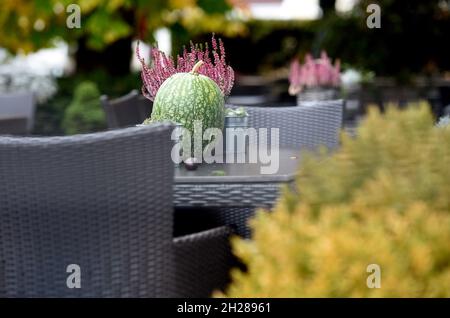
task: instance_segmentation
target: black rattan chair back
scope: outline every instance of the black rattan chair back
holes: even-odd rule
[[[7,135],[26,135],[28,132],[28,119],[23,117],[18,117],[16,118],[0,118],[0,135],[6,134]]]
[[[257,128],[268,128],[268,139],[270,142],[270,128],[279,128],[279,142],[281,147],[297,149],[314,149],[321,145],[331,149],[336,148],[339,143],[339,132],[342,127],[343,121],[343,114],[344,104],[343,100],[336,100],[332,101],[317,101],[308,106],[276,107],[247,107],[249,127]]]
[[[111,100],[105,95],[101,96],[101,102],[106,115],[107,123],[109,129],[122,128],[136,125],[141,123],[150,116],[152,108],[152,102],[139,94],[135,89],[128,94],[122,97],[112,100]]]
[[[162,124],[116,130],[92,134],[63,137],[33,138],[29,137],[0,137],[0,297],[164,297],[173,295],[173,288],[172,204],[173,164],[170,157],[172,142],[170,138],[171,129],[169,125]],[[80,267],[80,278],[81,288],[75,288],[78,281],[71,271],[71,264]]]

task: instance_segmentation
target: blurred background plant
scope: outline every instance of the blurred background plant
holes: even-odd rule
[[[22,91],[29,91],[33,92],[38,103],[45,103],[56,94],[58,89],[55,77],[50,72],[45,70],[43,71],[34,69],[26,59],[19,57],[14,58],[9,54],[4,51],[0,53],[0,93],[10,93]]]
[[[296,59],[291,62],[290,68],[289,79],[290,83],[289,92],[291,95],[295,95],[308,88],[325,87],[337,87],[340,83],[340,64],[339,60],[336,60],[334,66],[325,51],[322,51],[319,59],[314,59],[309,53],[305,57],[304,63],[302,64]]]
[[[44,47],[53,46],[56,39],[62,39],[70,44],[75,45],[75,59],[78,71],[88,71],[94,68],[104,68],[112,75],[121,75],[129,73],[129,65],[132,53],[131,44],[134,38],[154,42],[154,32],[164,26],[174,27],[179,31],[185,31],[177,33],[194,34],[200,32],[210,33],[219,31],[227,35],[233,36],[245,31],[245,25],[233,18],[224,15],[233,8],[226,0],[154,0],[150,1],[134,0],[87,0],[81,1],[63,0],[17,1],[4,0],[2,4],[2,12],[0,16],[0,42],[2,46],[13,52],[30,52]],[[77,4],[81,11],[81,28],[68,28],[65,21],[74,11],[65,12],[70,4]]]
[[[97,86],[94,82],[86,81],[81,83],[75,88],[74,97],[72,101],[65,111],[64,115],[63,124],[66,134],[72,134],[93,132],[103,130],[106,128],[105,120],[105,116],[100,103],[100,92]]]
[[[138,74],[132,72],[130,68],[133,53],[132,44],[136,38],[152,44],[156,39],[155,34],[162,31],[163,35],[166,30],[173,35],[171,42],[180,44],[177,49],[188,42],[192,34],[218,32],[230,37],[246,32],[246,26],[241,20],[227,13],[232,11],[233,5],[226,0],[154,0],[150,1],[134,0],[86,0],[80,1],[62,0],[14,1],[6,0],[0,3],[0,46],[18,56],[64,43],[68,45],[71,66],[64,70],[64,77],[56,78],[59,89],[53,99],[48,100],[54,93],[42,96],[36,115],[36,125],[34,133],[50,135],[73,131],[64,126],[68,122],[62,120],[69,101],[73,98],[73,88],[86,79],[95,82],[102,93],[117,97],[141,86]],[[43,81],[26,81],[15,69],[8,67],[8,73],[12,73],[15,81],[25,82],[41,94],[50,92],[49,85],[45,85],[46,90],[35,86],[33,82],[42,85],[53,80],[50,76]],[[66,26],[66,20],[74,11],[66,11],[70,4],[78,4],[81,10],[81,27],[71,29]]]
[[[38,75],[10,65],[6,70],[3,71],[0,65],[0,93],[8,93],[22,91],[30,91],[34,93],[38,103],[44,103],[56,94],[57,90],[57,85],[55,80],[53,77],[44,75]]]
[[[61,39],[73,45],[78,71],[104,67],[112,74],[125,74],[129,72],[130,50],[132,39],[137,38],[149,42],[155,41],[155,31],[167,26],[171,35],[173,53],[180,53],[182,46],[191,41],[204,43],[213,31],[231,43],[226,43],[233,55],[232,65],[243,73],[251,73],[279,67],[286,67],[286,61],[297,55],[301,56],[310,51],[317,56],[323,48],[330,54],[358,68],[374,71],[377,75],[402,76],[419,72],[431,73],[450,69],[450,63],[447,58],[450,52],[450,44],[444,40],[450,25],[450,7],[447,1],[436,0],[430,1],[411,0],[405,3],[389,0],[371,1],[367,0],[351,1],[356,5],[345,11],[334,10],[338,1],[319,1],[323,11],[322,18],[305,19],[280,17],[276,20],[253,18],[248,6],[259,1],[232,0],[179,0],[163,1],[119,0],[115,1],[99,0],[87,0],[75,2],[80,5],[82,17],[80,30],[66,28],[66,7],[74,2],[70,0],[43,0],[36,2],[29,2],[5,0],[2,4],[0,44],[12,52],[28,52],[54,45],[56,39]],[[367,13],[366,8],[369,3],[379,4],[382,9],[382,29],[369,29],[366,24]],[[266,2],[281,3],[275,0]]]
[[[236,270],[232,273],[233,281],[225,295],[232,297],[449,297],[450,267],[450,191],[450,130],[435,128],[429,105],[422,103],[401,111],[391,106],[384,115],[374,108],[359,129],[357,139],[343,135],[341,148],[324,162],[311,155],[305,157],[297,182],[299,194],[286,190],[273,213],[260,211],[252,222],[253,240],[234,239],[233,244],[234,251],[247,266],[247,271]],[[379,264],[381,271],[381,288],[369,289],[366,284],[368,264]]]
[[[55,0],[21,1],[5,0],[0,2],[0,46],[18,56],[64,43],[69,66],[60,71],[46,76],[56,77],[58,92],[51,99],[49,94],[42,98],[38,108],[35,134],[57,134],[63,132],[62,119],[67,104],[60,105],[73,97],[73,88],[86,78],[95,81],[102,93],[117,97],[140,87],[139,76],[131,70],[139,70],[139,61],[132,61],[133,43],[137,39],[153,45],[159,39],[159,49],[165,53],[179,54],[188,42],[205,43],[210,39],[212,31],[222,38],[227,49],[227,60],[236,72],[236,84],[233,93],[241,93],[247,75],[270,78],[270,87],[262,89],[277,97],[269,102],[292,103],[292,99],[279,92],[287,92],[288,84],[289,63],[294,57],[302,59],[309,51],[316,57],[323,50],[342,61],[343,72],[352,69],[371,76],[362,84],[365,94],[370,93],[370,100],[381,104],[392,95],[403,104],[411,92],[410,86],[418,87],[412,94],[431,100],[437,115],[443,115],[441,108],[450,103],[449,85],[440,83],[450,78],[450,45],[446,33],[450,28],[450,6],[448,0],[419,1],[363,0],[172,0],[114,0]],[[367,13],[366,8],[370,2],[381,6],[381,29],[369,29],[366,24]],[[81,9],[81,28],[69,29],[65,21],[73,11],[66,11],[69,4],[78,4]],[[394,89],[394,94],[386,93],[387,89]],[[45,64],[42,59],[34,65]],[[143,58],[150,57],[144,52]]]

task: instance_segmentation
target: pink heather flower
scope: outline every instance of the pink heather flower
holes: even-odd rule
[[[139,50],[139,42],[136,48],[136,54],[142,66],[141,77],[143,82],[142,91],[144,96],[153,101],[159,88],[165,80],[175,73],[186,72],[190,72],[197,61],[202,60],[204,63],[200,69],[199,73],[209,77],[216,82],[224,96],[228,96],[230,94],[234,84],[234,72],[231,66],[227,65],[225,59],[226,55],[224,46],[222,40],[217,41],[213,34],[212,39],[212,53],[207,42],[204,47],[191,42],[189,52],[185,47],[181,56],[177,54],[176,61],[176,66],[173,58],[167,56],[156,47],[151,49],[151,55],[152,65],[148,66],[140,55]]]
[[[289,78],[290,83],[289,92],[291,95],[295,95],[302,91],[304,88],[325,87],[337,87],[340,83],[340,61],[336,59],[334,66],[324,50],[323,52],[322,50],[320,58],[314,59],[311,54],[306,54],[303,65],[298,62],[300,61],[294,60],[291,62]]]

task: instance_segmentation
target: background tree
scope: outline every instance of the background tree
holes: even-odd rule
[[[326,49],[333,56],[339,56],[341,60],[361,67],[375,71],[377,75],[392,76],[405,80],[414,74],[421,73],[431,74],[450,69],[450,65],[448,57],[450,50],[449,42],[445,40],[450,29],[450,8],[447,1],[432,0],[428,1],[412,0],[408,1],[378,0],[361,0],[351,12],[343,17],[335,14],[328,15],[318,26],[318,31],[323,35],[315,45]],[[377,3],[381,9],[381,29],[369,29],[366,23],[367,15],[367,6],[372,3]]]
[[[113,0],[38,0],[34,1],[24,0],[2,0],[0,11],[0,45],[14,53],[19,51],[28,52],[53,45],[55,40],[62,39],[71,44],[76,44],[76,59],[78,70],[82,71],[100,67],[107,69],[112,75],[121,75],[129,72],[129,63],[132,52],[131,43],[134,38],[139,38],[150,42],[154,41],[153,32],[158,28],[164,26],[186,30],[185,32],[210,32],[219,31],[230,35],[244,31],[244,26],[238,21],[233,21],[223,15],[232,8],[226,0]],[[71,29],[66,26],[66,19],[71,13],[66,12],[67,6],[73,3],[78,4],[81,9],[81,27]]]

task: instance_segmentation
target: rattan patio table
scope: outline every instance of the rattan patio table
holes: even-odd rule
[[[299,150],[287,149],[280,149],[279,154],[279,168],[277,172],[273,174],[262,174],[260,168],[267,165],[260,162],[256,163],[218,163],[208,164],[204,163],[199,166],[197,170],[189,171],[182,165],[175,169],[174,202],[175,207],[269,207],[273,205],[278,198],[281,186],[286,185],[293,186],[295,175],[300,163],[300,157]]]

